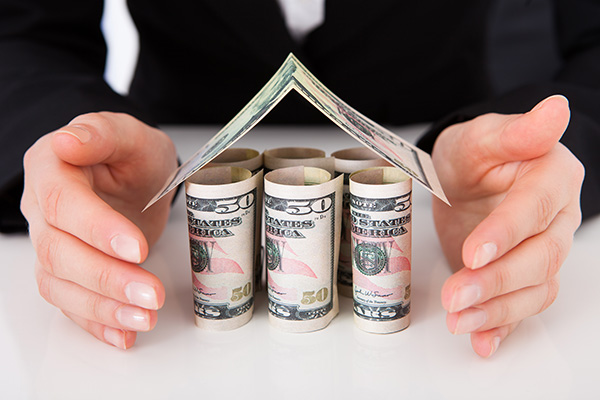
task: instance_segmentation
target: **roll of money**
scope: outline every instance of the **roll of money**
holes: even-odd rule
[[[277,169],[295,166],[301,166],[321,168],[333,175],[334,171],[334,161],[332,157],[326,157],[325,151],[313,148],[294,147],[279,148],[266,150],[263,155],[264,159],[265,175],[269,172]]]
[[[354,317],[355,325],[364,331],[376,333],[393,333],[404,329],[409,325],[410,319],[411,235],[411,188],[412,180],[399,169],[391,167],[377,167],[355,172],[350,177],[350,205],[352,248]]]
[[[267,273],[267,286],[269,317],[271,324],[286,332],[309,332],[325,328],[337,314],[339,309],[336,279],[341,223],[342,177],[331,180],[331,175],[323,169],[302,166],[278,169],[265,175],[264,193],[265,203],[265,246]]]
[[[244,148],[229,148],[225,150],[218,156],[209,163],[208,163],[206,167],[222,166],[231,166],[244,168],[250,170],[254,175],[263,168],[263,155],[254,149]]]
[[[338,288],[339,294],[348,297],[353,297],[352,290],[352,258],[350,226],[349,193],[349,177],[351,173],[371,167],[382,166],[389,166],[389,163],[380,157],[370,149],[363,146],[340,150],[330,154],[334,159],[335,176],[343,174],[343,182],[342,225],[339,260],[338,267]]]
[[[254,149],[244,148],[228,148],[203,168],[208,168],[218,166],[229,166],[245,168],[251,171],[253,175],[256,174],[263,169],[263,155]],[[256,224],[255,243],[254,282],[254,287],[255,291],[261,290],[262,286],[263,271],[262,262],[263,258],[261,249],[262,205],[263,181],[261,178],[257,192]]]
[[[193,285],[195,322],[198,327],[213,330],[230,330],[242,326],[251,319],[254,306],[254,273],[256,220],[260,182],[263,177],[261,171],[253,176],[249,170],[237,167],[215,167],[200,170],[186,181],[186,199]]]

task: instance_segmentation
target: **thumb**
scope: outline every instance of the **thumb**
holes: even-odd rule
[[[130,116],[122,113],[101,112],[85,114],[78,116],[67,125],[54,132],[52,136],[52,148],[56,155],[64,161],[77,166],[88,166],[98,164],[116,164],[122,162],[135,162],[139,148],[152,139],[151,131],[161,132]]]
[[[501,130],[499,135],[487,135],[482,144],[487,150],[489,161],[496,165],[514,161],[529,160],[546,154],[559,140],[568,126],[570,115],[568,101],[563,95],[553,95],[540,102],[530,111],[507,120]]]

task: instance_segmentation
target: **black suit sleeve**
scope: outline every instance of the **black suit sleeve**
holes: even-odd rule
[[[563,62],[561,69],[553,81],[524,86],[492,100],[476,104],[457,111],[436,123],[432,127],[419,142],[420,147],[430,152],[439,133],[449,125],[469,120],[479,115],[490,112],[507,113],[521,113],[529,110],[542,99],[553,94],[563,94],[569,99],[571,114],[570,125],[560,141],[576,155],[586,168],[586,175],[582,190],[581,205],[584,219],[600,213],[600,158],[597,153],[600,149],[600,2],[596,0],[559,0],[555,2],[556,32]]]
[[[106,52],[106,47],[100,28],[103,6],[103,2],[98,0],[0,0],[0,153],[0,231],[5,232],[26,230],[25,221],[19,210],[23,178],[22,159],[25,152],[39,137],[67,123],[78,114],[95,111],[122,111],[146,119],[124,98],[113,91],[103,80]]]

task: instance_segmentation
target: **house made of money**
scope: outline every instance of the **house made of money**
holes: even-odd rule
[[[145,210],[241,138],[269,113],[292,89],[297,91],[310,103],[357,141],[402,170],[443,201],[448,202],[437,177],[429,154],[419,149],[363,115],[343,101],[320,82],[291,52],[276,73],[242,110],[195,154],[178,168],[168,179],[161,190],[155,195],[145,208]]]

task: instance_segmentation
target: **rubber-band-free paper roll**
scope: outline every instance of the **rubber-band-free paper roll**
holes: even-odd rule
[[[352,248],[354,319],[356,325],[364,331],[376,333],[391,333],[405,329],[410,321],[411,292],[410,288],[411,276],[411,209],[411,192],[412,180],[399,169],[391,167],[377,167],[355,172],[350,177],[350,208]]]
[[[300,166],[275,170],[265,175],[264,193],[265,243],[269,320],[272,325],[286,332],[309,332],[325,328],[338,313],[337,270],[341,214],[342,177],[331,180],[331,175],[324,169]]]
[[[255,149],[231,147],[227,149],[203,168],[209,167],[222,166],[231,166],[244,168],[249,170],[254,174],[261,170],[263,167],[263,155]]]
[[[363,169],[379,166],[389,166],[388,162],[366,147],[356,147],[336,151],[331,154],[334,160],[335,177],[342,173],[344,177],[343,192],[342,217],[342,227],[338,268],[338,294],[352,298],[352,267],[349,198],[349,178],[350,174]]]
[[[204,168],[223,166],[239,167],[247,169],[251,171],[253,175],[256,174],[263,169],[263,154],[254,149],[233,147],[227,149],[208,164]],[[258,185],[257,207],[256,220],[257,218],[255,238],[255,252],[254,275],[255,276],[254,287],[255,291],[261,290],[262,286],[263,269],[262,267],[261,240],[262,216],[262,196],[263,190],[262,186],[263,182],[261,178]]]
[[[273,149],[265,150],[263,154],[264,160],[265,174],[273,170],[295,166],[300,166],[320,168],[325,170],[333,175],[334,161],[332,157],[326,157],[325,151],[319,149],[303,147],[283,147]]]
[[[251,319],[254,306],[254,283],[255,239],[258,207],[259,187],[262,178],[262,171],[254,175],[249,170],[237,167],[215,167],[200,170],[186,181],[186,199],[193,285],[194,308],[196,325],[201,328],[213,330],[230,330],[242,326]]]

